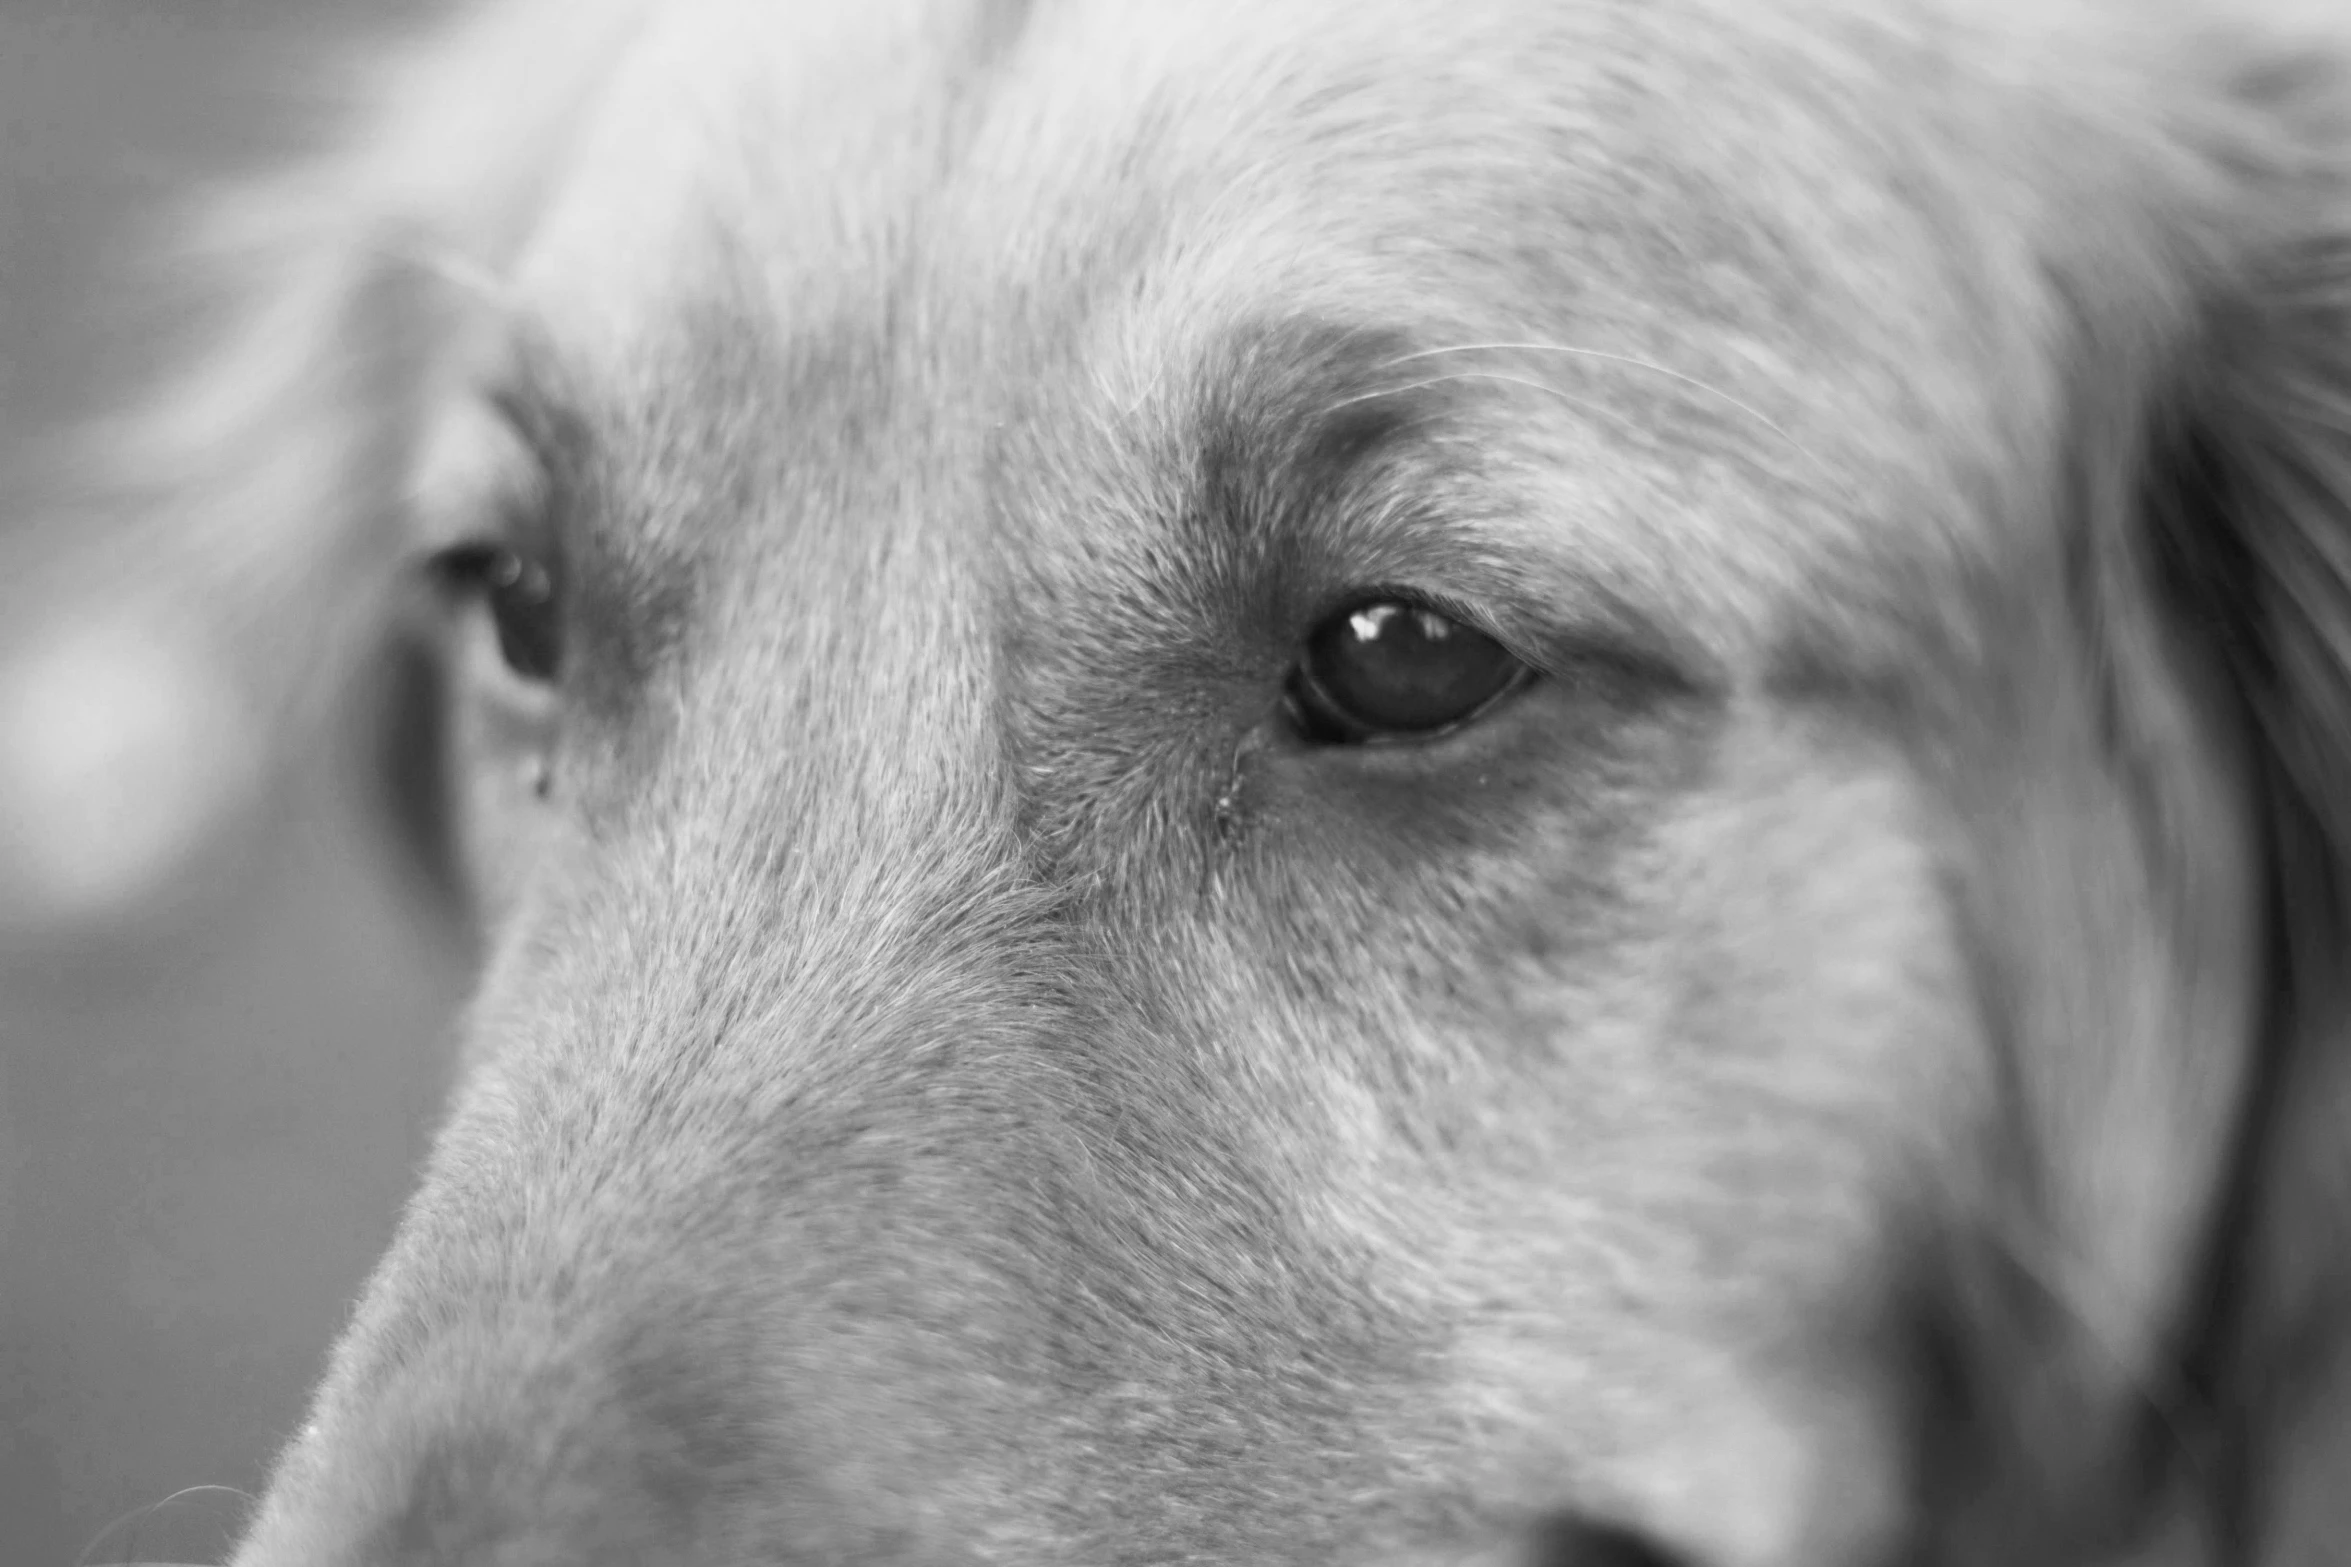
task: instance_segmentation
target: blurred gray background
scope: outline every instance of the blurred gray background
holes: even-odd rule
[[[446,1016],[463,981],[464,953],[431,922],[363,825],[355,747],[286,768],[260,808],[134,915],[97,929],[0,929],[0,1567],[215,1558],[230,1541],[243,1503],[210,1489],[149,1509],[182,1487],[256,1488],[272,1450],[298,1424],[304,1393],[409,1184],[444,1078]],[[323,122],[303,64],[344,38],[387,30],[419,7],[340,0],[0,0],[0,529],[23,528],[34,510],[23,455],[45,431],[139,377],[144,329],[164,307],[126,291],[124,260],[193,183],[297,146]]]

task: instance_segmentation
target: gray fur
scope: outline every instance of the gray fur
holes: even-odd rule
[[[263,325],[135,439],[173,556],[227,586],[187,617],[233,660],[286,600],[325,605],[307,647],[359,629],[401,560],[480,523],[494,492],[546,504],[577,592],[563,712],[504,722],[493,676],[459,716],[470,854],[497,916],[464,1079],[426,1176],[238,1564],[1507,1562],[1560,1515],[1635,1531],[1704,1563],[2312,1562],[2342,1554],[2338,1473],[2351,1459],[2344,959],[2351,731],[2351,26],[2238,4],[1469,3],[568,5],[512,0],[404,66],[348,156],[276,194]],[[1467,604],[1549,677],[1484,723],[1424,750],[1310,751],[1272,718],[1283,671],[1314,616],[1353,588],[1402,582]]]

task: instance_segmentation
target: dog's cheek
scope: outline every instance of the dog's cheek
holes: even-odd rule
[[[1683,862],[1692,869],[1675,1014],[1666,1040],[1697,1116],[1690,1140],[1709,1145],[1701,1188],[1729,1199],[1712,1239],[1717,1255],[1741,1259],[1723,1292],[1745,1331],[1772,1345],[1769,1404],[1790,1421],[1801,1474],[1773,1528],[1751,1531],[1752,1561],[1874,1561],[1908,1525],[1910,1368],[1901,1326],[1910,1247],[1921,1216],[1944,1217],[1973,1200],[1980,1140],[1993,1113],[1997,1070],[1945,878],[1949,830],[1899,751],[1835,722],[1807,720],[1750,725],[1730,748],[1725,793],[1693,822]]]
[[[1886,1333],[1898,1227],[1962,1172],[1958,1150],[1987,1082],[1935,869],[1934,830],[1898,757],[1838,732],[1756,714],[1729,726],[1708,788],[1682,798],[1615,890],[1629,931],[1596,982],[1532,981],[1512,1005],[1529,1046],[1487,1113],[1495,1128],[1447,1180],[1483,1250],[1456,1260],[1470,1299],[1461,1385],[1501,1464],[1488,1482],[1533,1503],[1545,1472],[1575,1475],[1576,1495],[1698,1559],[1728,1566],[1872,1561],[1903,1524],[1902,1387]]]

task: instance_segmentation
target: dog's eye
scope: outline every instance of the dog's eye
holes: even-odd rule
[[[470,545],[448,551],[435,563],[443,580],[460,589],[480,594],[491,620],[502,659],[513,674],[527,682],[553,682],[560,670],[560,619],[553,572],[543,560],[514,549],[491,545]]]
[[[1310,636],[1286,690],[1292,716],[1303,736],[1324,745],[1433,737],[1477,717],[1532,677],[1529,667],[1492,638],[1423,603],[1399,596],[1364,600],[1324,621]]]

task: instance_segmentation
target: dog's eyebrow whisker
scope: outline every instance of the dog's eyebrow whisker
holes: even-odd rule
[[[1835,469],[1780,424],[1750,404],[1709,381],[1638,356],[1571,345],[1536,341],[1488,341],[1437,346],[1397,355],[1381,364],[1383,369],[1450,354],[1486,352],[1523,352],[1560,354],[1644,370],[1707,394],[1753,420],[1833,480],[1839,479]]]
[[[201,1495],[232,1496],[251,1508],[257,1500],[250,1492],[231,1485],[213,1483],[187,1486],[147,1504],[131,1508],[116,1516],[93,1534],[75,1558],[74,1567],[91,1567],[94,1552],[119,1531],[127,1527],[135,1528],[162,1510],[190,1497]]]
[[[1626,431],[1636,430],[1623,413],[1604,404],[1578,397],[1557,387],[1535,379],[1495,371],[1463,370],[1404,383],[1385,386],[1340,399],[1321,410],[1324,417],[1361,403],[1463,381],[1482,380],[1518,386],[1543,393]]]
[[[1442,355],[1475,352],[1537,352],[1563,354],[1642,369],[1703,391],[1745,414],[1784,438],[1793,440],[1785,429],[1760,411],[1709,381],[1638,356],[1568,345],[1531,341],[1497,341],[1438,346],[1406,353],[1389,360],[1382,369]]]

